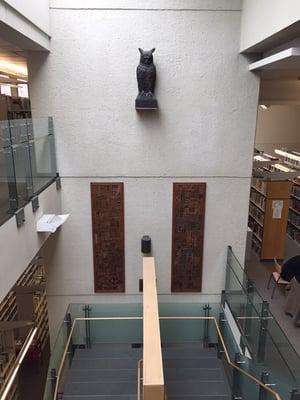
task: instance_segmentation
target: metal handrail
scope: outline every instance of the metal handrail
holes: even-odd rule
[[[141,377],[141,371],[143,360],[144,359],[140,359],[138,362],[138,376],[137,380],[138,378],[137,393],[137,400],[140,400],[141,394],[141,384],[140,386],[142,378]]]
[[[261,387],[272,395],[277,400],[282,400],[278,393],[273,390],[268,386],[252,375],[236,365],[231,361],[230,357],[217,321],[215,317],[198,317],[194,316],[190,317],[189,316],[183,317],[185,316],[180,317],[173,316],[169,317],[161,317],[158,319],[165,320],[210,320],[214,321],[215,328],[220,341],[222,345],[227,363],[232,367],[244,375],[249,379]],[[58,370],[53,400],[57,399],[58,388],[60,379],[62,372],[64,366],[65,360],[72,337],[75,326],[78,321],[86,321],[109,320],[142,320],[144,317],[93,317],[87,318],[81,317],[74,319],[72,325],[66,344],[62,359]],[[138,393],[140,393],[139,382],[138,384]],[[141,365],[138,365],[139,370]],[[139,362],[143,360],[139,360]],[[140,399],[138,396],[138,400]]]

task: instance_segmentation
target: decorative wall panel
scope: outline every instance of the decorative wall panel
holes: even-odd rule
[[[124,247],[124,194],[123,183],[91,183],[92,222],[93,236],[94,268],[94,282],[95,292],[125,292],[125,270]]]
[[[206,183],[173,183],[173,217],[172,250],[172,277],[171,290],[174,292],[200,292],[202,285],[202,270],[204,229],[205,207]]]

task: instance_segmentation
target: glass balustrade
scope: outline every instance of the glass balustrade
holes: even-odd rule
[[[86,348],[89,349],[101,348],[101,354],[105,352],[105,344],[114,345],[118,353],[118,346],[128,345],[140,348],[143,342],[143,333],[142,304],[138,303],[120,304],[77,304],[69,305],[64,321],[58,333],[58,337],[52,350],[48,372],[48,376],[44,394],[44,400],[53,400],[58,395],[63,392],[68,378],[68,372],[74,360],[74,354],[76,349]],[[137,369],[138,359],[134,361]]]
[[[17,209],[22,207],[28,203],[33,196],[38,194],[54,180],[57,174],[56,159],[52,118],[20,119],[0,122],[0,224],[7,220]]]
[[[300,386],[300,359],[287,337],[270,311],[267,302],[263,300],[253,283],[250,280],[235,256],[231,248],[229,248],[228,253],[226,269],[226,286],[223,300],[232,314],[241,336],[240,340],[244,361],[242,365],[259,379],[264,375],[267,376],[276,391],[281,395],[282,399],[290,399],[292,391]]]

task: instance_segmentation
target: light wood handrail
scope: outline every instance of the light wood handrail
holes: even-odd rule
[[[165,391],[164,386],[164,381],[160,332],[157,293],[155,267],[154,258],[150,257],[144,257],[143,262],[143,342],[143,400],[163,400]]]

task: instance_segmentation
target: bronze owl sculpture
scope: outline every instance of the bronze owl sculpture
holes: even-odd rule
[[[138,66],[136,71],[137,75],[138,87],[139,93],[136,99],[136,109],[157,109],[157,101],[154,94],[156,78],[156,68],[153,62],[153,53],[156,49],[154,48],[148,51],[145,51],[139,48],[140,56],[140,62]]]

